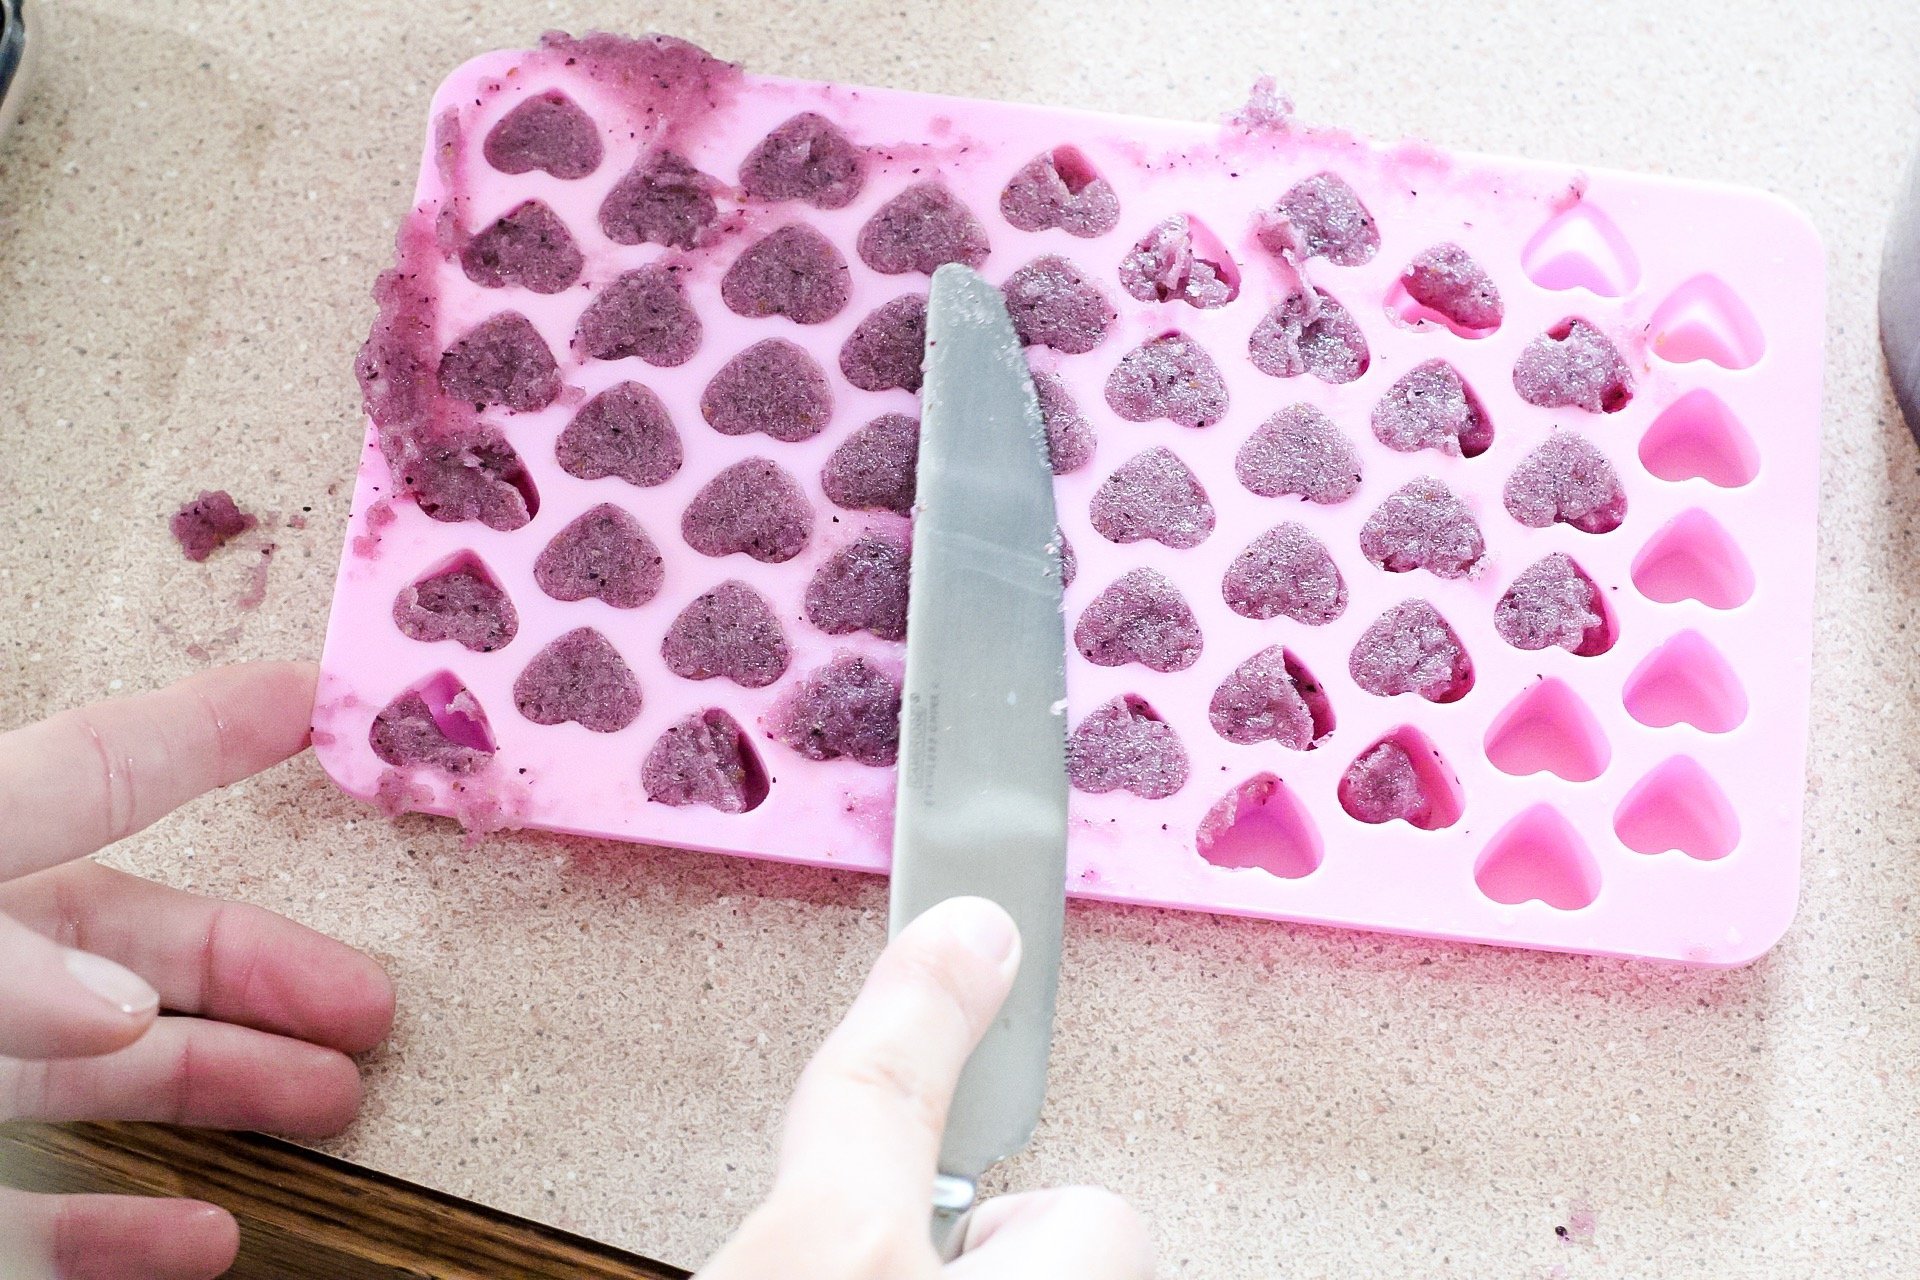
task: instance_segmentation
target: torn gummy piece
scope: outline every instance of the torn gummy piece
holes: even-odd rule
[[[442,730],[424,696],[418,691],[408,691],[397,697],[376,715],[369,733],[369,743],[377,758],[394,767],[422,766],[435,768],[454,775],[467,775],[482,768],[491,760],[492,748],[467,745],[454,741]],[[464,690],[456,697],[469,697]]]
[[[203,562],[216,550],[238,535],[257,526],[257,518],[240,510],[227,490],[201,492],[169,517],[169,529],[189,561]]]
[[[407,585],[396,596],[391,614],[396,627],[406,637],[426,644],[450,639],[475,652],[493,652],[509,643],[517,632],[518,616],[507,594],[475,563],[464,561]]]
[[[1311,291],[1294,291],[1268,311],[1250,336],[1248,346],[1249,359],[1259,371],[1274,377],[1288,378],[1307,373],[1331,385],[1341,385],[1359,378],[1370,365],[1370,349],[1360,328],[1341,304],[1325,291],[1316,288]]]
[[[1117,225],[1120,212],[1119,200],[1110,183],[1098,174],[1078,149],[1065,145],[1035,157],[1018,171],[1003,190],[1000,200],[1001,213],[1009,224],[1023,231],[1039,231],[1057,227],[1075,237],[1090,238],[1105,234]]]
[[[731,815],[757,808],[768,792],[768,783],[751,746],[738,723],[722,710],[710,708],[689,716],[665,730],[650,750],[642,766],[642,784],[649,800],[671,806],[703,805]]]
[[[1579,434],[1557,427],[1545,442],[1522,460],[1503,487],[1503,504],[1516,521],[1528,527],[1544,528],[1560,521],[1586,533],[1609,533],[1624,520],[1628,500],[1615,469],[1603,453]]]
[[[1143,700],[1128,694],[1110,700],[1087,715],[1069,736],[1067,746],[1068,777],[1073,788],[1092,794],[1104,794],[1121,788],[1146,800],[1162,799],[1179,791],[1188,778],[1189,760],[1174,728],[1162,721]]]
[[[1498,327],[1503,319],[1503,304],[1499,291],[1484,269],[1457,244],[1447,242],[1433,246],[1414,258],[1401,274],[1400,281],[1411,299],[1465,330],[1489,331]]]
[[[1393,383],[1376,404],[1370,418],[1373,433],[1380,442],[1399,452],[1410,452],[1429,447],[1451,456],[1476,457],[1492,444],[1493,429],[1477,397],[1450,364],[1436,358],[1417,365]]]
[[[1567,554],[1554,551],[1523,570],[1497,602],[1494,611],[1495,630],[1505,642],[1521,650],[1536,651],[1556,645],[1580,656],[1593,656],[1609,648],[1608,630],[1598,588]]]
[[[1380,743],[1354,761],[1339,781],[1337,792],[1342,808],[1357,820],[1376,825],[1399,819],[1420,826],[1430,813],[1431,805],[1408,753],[1399,743],[1389,739]]]
[[[1309,751],[1327,731],[1309,699],[1325,702],[1322,688],[1278,645],[1260,651],[1234,669],[1216,689],[1209,703],[1209,721],[1217,733],[1227,741],[1245,746],[1272,740],[1287,749]]]
[[[1612,413],[1624,408],[1633,396],[1633,380],[1627,364],[1612,342],[1585,320],[1571,317],[1533,339],[1522,351],[1513,368],[1513,385],[1523,400],[1540,407],[1578,407],[1594,413]]]

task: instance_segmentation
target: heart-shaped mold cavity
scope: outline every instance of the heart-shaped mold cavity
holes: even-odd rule
[[[1024,345],[1045,345],[1067,354],[1080,354],[1091,350],[1103,341],[1117,313],[1104,294],[1070,261],[1057,255],[1045,255],[1012,272],[1002,287],[1015,332]]]
[[[1462,502],[1444,484],[1430,477],[1419,477],[1392,493],[1368,516],[1359,533],[1360,550],[1367,560],[1387,572],[1396,573],[1425,569],[1442,580],[1476,575],[1486,554],[1486,544],[1478,524]]]
[[[1553,290],[1586,289],[1602,297],[1617,298],[1631,292],[1639,280],[1639,264],[1629,242],[1612,221],[1592,205],[1581,201],[1554,216],[1535,233],[1522,252],[1522,266],[1529,278],[1542,287]]]
[[[369,732],[369,745],[377,757],[395,768],[425,766],[459,776],[476,772],[489,762],[497,749],[485,712],[467,688],[450,672],[441,671],[398,695],[376,715]]]
[[[643,701],[640,686],[630,667],[604,635],[588,626],[562,634],[539,651],[517,678],[512,689],[517,710],[531,722],[549,726],[571,721],[600,734],[623,729],[638,716]]]
[[[1007,222],[1019,230],[1034,232],[1056,227],[1076,237],[1091,238],[1105,234],[1117,225],[1120,211],[1119,200],[1110,183],[1100,175],[1079,149],[1065,144],[1034,158],[1018,171],[1000,194],[1000,211]]]
[[[1631,568],[1632,581],[1641,594],[1659,603],[1674,603],[1691,598],[1719,611],[1736,608],[1751,599],[1756,579],[1745,555],[1719,522],[1702,509],[1694,508],[1680,514],[1657,531],[1636,557]]]
[[[1121,464],[1097,489],[1090,503],[1090,520],[1097,532],[1110,541],[1121,544],[1150,539],[1177,550],[1197,546],[1209,536],[1215,525],[1215,511],[1202,485],[1182,460],[1166,447],[1154,447]]]
[[[838,362],[849,383],[862,390],[879,391],[898,388],[917,393],[921,386],[926,327],[926,295],[906,295],[884,304],[859,322],[842,347]]]
[[[1641,662],[1628,677],[1623,690],[1624,705],[1635,720],[1650,727],[1663,728],[1684,723],[1708,733],[1728,733],[1745,721],[1749,703],[1740,681],[1722,655],[1697,631],[1687,630],[1672,637]]]
[[[613,187],[599,209],[598,220],[603,233],[615,243],[629,245],[651,242],[672,248],[690,249],[701,243],[718,217],[715,180],[695,168],[681,155],[665,149],[650,152]]]
[[[1303,526],[1289,521],[1268,530],[1243,549],[1231,563],[1222,580],[1223,597],[1231,609],[1242,616],[1259,620],[1283,616],[1310,626],[1325,625],[1342,615],[1347,603],[1347,586],[1328,549]]]
[[[1351,187],[1336,174],[1325,171],[1302,180],[1287,191],[1275,208],[1259,221],[1257,238],[1269,251],[1302,260],[1317,255],[1338,266],[1357,266],[1371,260],[1380,246],[1380,235],[1372,217]]]
[[[1137,300],[1147,302],[1181,301],[1200,310],[1222,307],[1239,295],[1240,271],[1222,241],[1199,218],[1183,213],[1164,218],[1133,246],[1119,264],[1119,278],[1125,291]]]
[[[1693,758],[1676,755],[1658,766],[1630,790],[1617,809],[1614,820],[1615,832],[1628,848],[1647,855],[1676,850],[1698,860],[1711,861],[1726,857],[1739,844],[1741,829],[1737,813],[1717,783]]]
[[[1602,729],[1585,703],[1561,679],[1545,678],[1528,687],[1489,724],[1484,741],[1487,759],[1503,772],[1520,778],[1545,770],[1571,782],[1588,782],[1602,775],[1611,759],[1611,747]]]
[[[767,774],[752,744],[737,722],[722,709],[708,708],[683,719],[664,731],[649,751],[642,766],[642,785],[650,801],[677,807],[701,804],[731,815],[755,810],[771,792]]]
[[[1633,397],[1633,379],[1625,360],[1612,342],[1589,322],[1576,317],[1561,321],[1530,341],[1515,362],[1512,378],[1515,389],[1524,401],[1540,407],[1577,407],[1593,413],[1614,413],[1624,408]]]
[[[1474,667],[1461,639],[1436,608],[1423,599],[1408,599],[1388,609],[1367,627],[1349,655],[1349,675],[1367,693],[1385,697],[1414,692],[1431,703],[1451,703],[1465,696],[1474,684]]]
[[[1277,645],[1262,650],[1236,667],[1216,689],[1209,703],[1209,723],[1224,740],[1244,746],[1269,741],[1295,751],[1308,751],[1323,742],[1334,730],[1334,715],[1324,688],[1292,653]]]
[[[452,399],[473,405],[476,410],[496,405],[517,412],[531,412],[548,406],[558,394],[562,383],[552,353],[531,322],[519,312],[499,312],[458,338],[442,355],[438,373],[441,390]]]
[[[1477,396],[1449,363],[1436,359],[1420,363],[1395,382],[1374,406],[1370,419],[1373,434],[1382,443],[1401,453],[1430,448],[1451,456],[1477,457],[1492,445],[1494,428]]]
[[[1618,632],[1601,590],[1570,556],[1556,551],[1533,563],[1520,573],[1495,605],[1494,626],[1502,640],[1520,650],[1535,651],[1558,645],[1577,656],[1596,656],[1611,650]]]
[[[1711,274],[1699,274],[1682,283],[1655,310],[1649,322],[1650,344],[1655,355],[1673,364],[1702,360],[1733,370],[1747,369],[1757,363],[1765,352],[1765,338],[1751,310],[1723,280]]]
[[[805,350],[784,338],[768,338],[753,344],[725,363],[702,391],[700,406],[703,417],[722,435],[736,436],[758,431],[780,441],[790,443],[810,439],[824,429],[832,415],[832,398],[826,374]]]
[[[876,767],[892,766],[897,760],[901,690],[897,679],[864,657],[841,653],[800,681],[769,713],[766,724],[773,737],[809,760],[822,761],[845,758]]]
[[[1202,637],[1196,618],[1176,586],[1158,571],[1143,568],[1132,570],[1108,586],[1087,606],[1074,630],[1075,646],[1087,660],[1099,666],[1117,667],[1134,661],[1160,672],[1182,671],[1193,665],[1202,651]]]
[[[1485,270],[1460,246],[1447,241],[1424,250],[1405,267],[1397,280],[1396,299],[1403,305],[1389,305],[1405,323],[1434,321],[1465,338],[1483,338],[1498,328],[1505,314],[1499,290]]]
[[[765,201],[801,200],[823,210],[839,209],[854,201],[864,184],[865,155],[836,124],[816,112],[802,112],[781,123],[754,147],[740,167],[740,186],[750,198]]]
[[[544,202],[525,201],[472,237],[459,252],[464,273],[475,283],[488,288],[523,287],[540,294],[554,294],[566,289],[578,280],[585,261],[562,220]]]
[[[938,266],[955,261],[977,269],[990,251],[985,229],[970,211],[941,181],[927,180],[913,184],[881,206],[862,227],[856,241],[856,253],[871,269],[883,274],[923,273],[930,276]]]
[[[746,249],[727,270],[721,282],[721,296],[727,307],[738,315],[753,318],[781,315],[801,325],[819,324],[834,317],[846,306],[852,290],[849,267],[839,251],[819,232],[804,224],[794,224],[779,228]]]
[[[1295,290],[1266,313],[1249,338],[1249,359],[1259,371],[1273,377],[1290,378],[1307,373],[1329,384],[1341,385],[1358,379],[1370,365],[1370,351],[1362,330],[1343,306],[1323,289]]]
[[[1612,463],[1590,441],[1570,430],[1555,427],[1548,440],[1522,460],[1503,487],[1503,503],[1511,516],[1524,526],[1543,529],[1559,521],[1587,533],[1604,534],[1618,528],[1626,516],[1627,496]]]
[[[1750,433],[1728,407],[1711,391],[1700,387],[1679,398],[1655,419],[1640,442],[1639,457],[1650,473],[1663,480],[1678,482],[1698,477],[1722,488],[1738,488],[1751,482],[1759,471],[1759,453]]]
[[[865,630],[884,640],[899,641],[906,635],[910,554],[905,540],[888,534],[868,533],[828,557],[816,571],[807,588],[804,603],[808,621],[830,636]]]
[[[517,633],[518,617],[510,598],[479,558],[470,552],[460,552],[420,577],[397,593],[391,612],[395,627],[408,638],[425,644],[451,640],[474,652],[492,652],[507,645]]]
[[[1589,849],[1563,816],[1549,805],[1534,805],[1512,820],[1494,836],[1475,864],[1474,877],[1481,892],[1494,901],[1513,906],[1537,899],[1551,908],[1568,911],[1586,908],[1597,898],[1601,885],[1600,871]]]
[[[849,510],[885,510],[904,517],[910,514],[916,491],[919,422],[903,414],[885,414],[851,432],[828,458],[821,471],[822,490],[830,502]]]
[[[1122,358],[1105,383],[1105,399],[1114,412],[1127,421],[1146,422],[1164,418],[1179,425],[1196,428],[1211,425],[1227,412],[1228,392],[1224,379],[1210,356],[1192,339],[1179,331],[1169,331],[1146,341]]]
[[[422,512],[436,521],[448,523],[474,520],[500,532],[523,528],[539,510],[539,496],[520,458],[497,429],[483,424],[451,430],[426,441],[424,434],[400,436],[388,460],[403,490],[413,497]]]
[[[662,641],[661,652],[665,665],[675,674],[692,681],[724,677],[745,688],[765,688],[784,674],[790,660],[790,650],[779,621],[764,596],[743,582],[727,580],[696,598],[677,615]]]
[[[1262,497],[1298,496],[1316,504],[1337,504],[1352,496],[1361,482],[1361,466],[1352,444],[1324,413],[1309,404],[1299,404],[1280,410],[1260,425],[1235,455],[1236,478],[1250,491]]]
[[[567,603],[597,597],[614,608],[635,609],[656,596],[664,576],[663,560],[656,545],[632,516],[612,504],[600,504],[583,513],[555,535],[535,561],[533,573],[537,585],[550,597]]]
[[[595,122],[561,91],[550,90],[538,96],[524,100],[505,114],[490,130],[483,144],[483,155],[491,166],[502,173],[518,175],[538,168],[562,180],[581,179],[597,169],[603,157],[603,148]]]
[[[1059,378],[1050,374],[1036,372],[1031,376],[1046,431],[1051,465],[1056,476],[1077,470],[1091,462],[1097,444],[1094,431]]]
[[[1205,862],[1224,869],[1256,869],[1283,879],[1299,879],[1312,873],[1323,862],[1323,841],[1302,804],[1276,775],[1264,772],[1238,786],[1208,811],[1196,834],[1196,850]]]
[[[1122,789],[1147,800],[1163,799],[1179,791],[1188,778],[1189,760],[1176,731],[1144,700],[1131,694],[1111,699],[1088,714],[1070,733],[1067,745],[1068,776],[1072,787],[1087,793],[1102,794]]]
[[[583,312],[572,341],[573,348],[588,358],[610,361],[634,356],[657,367],[673,367],[687,362],[701,343],[702,325],[687,299],[675,267],[652,265],[620,274]]]
[[[556,442],[556,459],[564,472],[586,481],[613,476],[641,488],[659,485],[678,473],[683,461],[682,443],[662,401],[652,391],[636,382],[620,382],[590,399],[574,416]]]
[[[1399,726],[1363,751],[1342,775],[1336,795],[1344,811],[1359,821],[1376,825],[1399,819],[1421,830],[1440,830],[1456,824],[1465,809],[1459,778],[1429,739],[1413,726]]]
[[[801,552],[809,541],[813,520],[813,508],[796,480],[779,465],[763,457],[751,457],[724,468],[697,493],[682,517],[682,538],[696,551],[715,558],[740,552],[764,563],[783,563]]]

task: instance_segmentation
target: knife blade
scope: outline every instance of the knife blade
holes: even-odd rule
[[[961,894],[987,897],[1006,909],[1019,927],[1023,950],[1012,992],[962,1073],[941,1148],[932,1230],[944,1257],[957,1248],[980,1175],[1030,1140],[1044,1099],[1063,925],[1066,825],[1064,625],[1056,512],[1045,432],[1025,357],[998,289],[964,265],[947,264],[933,274],[928,307],[890,903],[891,930],[896,933],[933,904]]]

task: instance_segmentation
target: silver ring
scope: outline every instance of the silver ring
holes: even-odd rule
[[[4,133],[18,114],[22,99],[26,95],[30,53],[36,42],[30,40],[30,21],[35,21],[28,11],[27,0],[0,0],[0,135]]]

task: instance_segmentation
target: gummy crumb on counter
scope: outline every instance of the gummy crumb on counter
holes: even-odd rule
[[[257,517],[240,509],[226,490],[206,491],[202,490],[197,497],[182,506],[169,520],[170,529],[188,561],[202,562],[233,538],[258,526]]]

